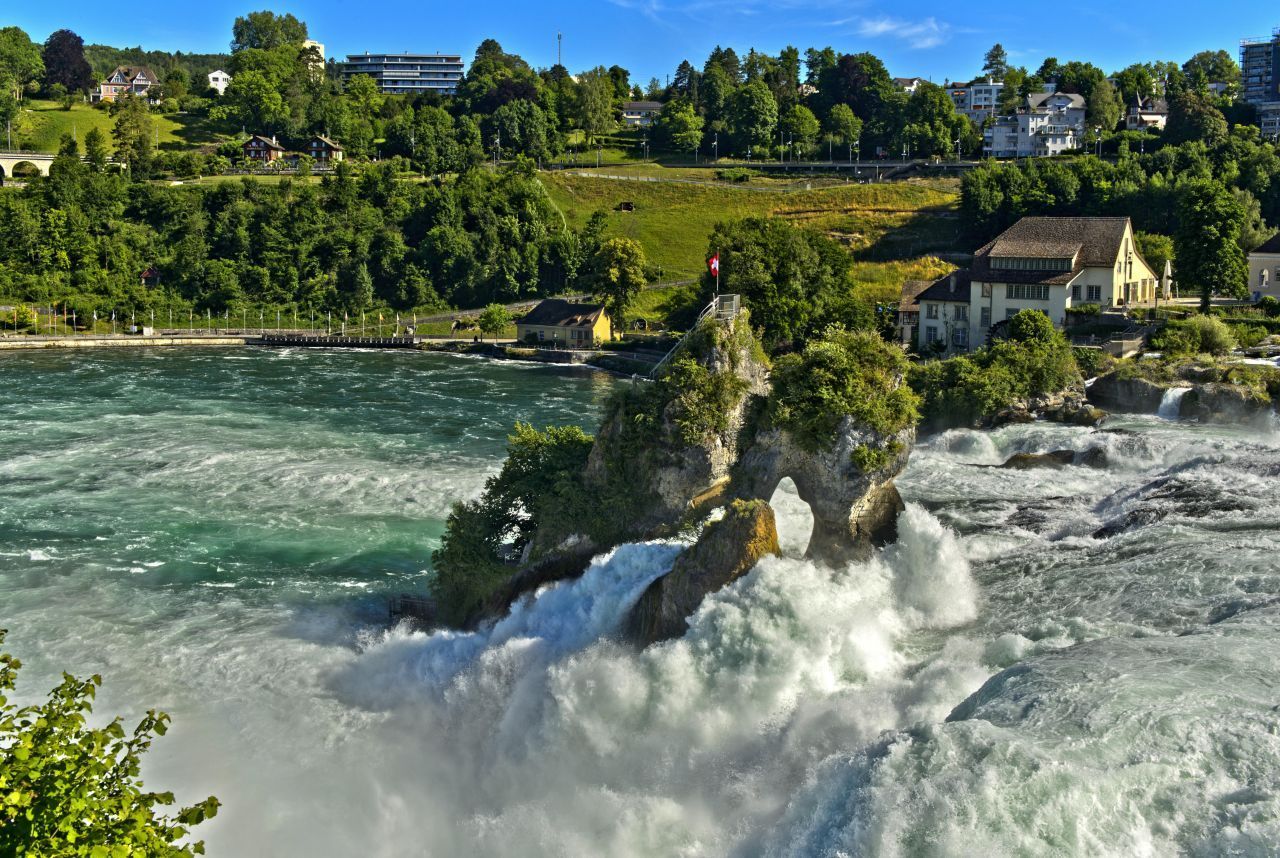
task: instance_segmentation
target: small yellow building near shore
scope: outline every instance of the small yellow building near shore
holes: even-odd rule
[[[598,304],[573,303],[563,299],[551,298],[542,301],[525,316],[516,322],[517,338],[521,343],[555,345],[562,348],[593,348],[598,344],[611,339],[611,326],[609,317],[603,306]]]

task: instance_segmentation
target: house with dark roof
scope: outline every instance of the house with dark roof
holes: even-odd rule
[[[924,280],[906,280],[901,288],[897,319],[897,328],[899,335],[899,341],[906,347],[916,342],[920,311],[918,296],[931,285],[932,281]]]
[[[91,99],[96,102],[112,102],[122,95],[132,95],[149,98],[151,88],[159,85],[160,79],[152,70],[145,66],[117,66],[98,87]]]
[[[1280,232],[1250,252],[1248,256],[1249,278],[1249,289],[1254,303],[1266,296],[1280,299],[1280,287],[1276,284],[1280,276]]]
[[[274,134],[270,139],[260,135],[253,135],[241,147],[247,160],[268,163],[281,159],[286,150],[278,144]]]
[[[518,341],[532,344],[552,344],[562,348],[593,348],[599,343],[611,339],[611,321],[602,304],[573,303],[563,299],[552,298],[543,300],[525,316],[516,322]]]
[[[1149,129],[1163,130],[1166,125],[1169,111],[1165,99],[1152,97],[1137,97],[1126,113],[1125,126],[1127,131],[1143,131]]]
[[[1122,217],[1025,217],[976,252],[971,266],[938,279],[916,297],[921,309],[917,342],[920,348],[944,341],[947,351],[966,351],[985,342],[992,327],[1025,309],[1042,310],[1059,329],[1065,327],[1067,309],[1089,303],[1107,311],[1147,305],[1155,301],[1158,278],[1136,248],[1131,221]]]
[[[318,164],[338,163],[344,159],[344,151],[341,145],[322,135],[315,135],[308,142],[304,150],[306,154],[313,158]]]

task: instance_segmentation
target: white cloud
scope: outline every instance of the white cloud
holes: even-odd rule
[[[910,48],[923,49],[935,47],[943,43],[952,31],[950,25],[931,16],[917,21],[910,21],[884,16],[860,19],[857,30],[858,34],[868,38],[885,37],[896,38],[906,43]]]

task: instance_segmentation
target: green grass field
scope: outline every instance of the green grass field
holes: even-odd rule
[[[110,137],[113,119],[109,112],[84,103],[75,103],[70,111],[65,110],[56,102],[29,98],[24,103],[14,126],[13,144],[15,148],[40,152],[57,152],[63,135],[72,134],[83,144],[84,137],[91,128],[97,128]],[[163,149],[179,149],[215,146],[227,138],[211,128],[205,118],[191,115],[153,113],[159,147]]]
[[[867,185],[843,184],[785,193],[769,193],[730,184],[693,184],[613,180],[550,172],[541,174],[544,187],[572,226],[581,227],[595,210],[607,212],[609,235],[630,237],[641,243],[651,263],[661,266],[664,277],[698,277],[703,269],[708,237],[717,222],[743,217],[775,215],[819,229],[844,242],[855,254],[855,279],[874,294],[896,292],[902,280],[938,276],[950,267],[935,255],[956,251],[958,187],[954,182],[908,182]],[[643,167],[634,172],[652,176],[665,168]],[[634,212],[617,211],[623,201],[634,204]]]

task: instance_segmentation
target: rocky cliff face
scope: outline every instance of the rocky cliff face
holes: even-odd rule
[[[1008,424],[1028,423],[1040,420],[1086,426],[1097,426],[1105,419],[1106,413],[1088,402],[1085,389],[1081,386],[1016,402],[1012,405],[999,411],[978,428],[997,428]]]
[[[1089,401],[1103,408],[1118,412],[1157,413],[1167,387],[1142,378],[1125,378],[1113,372],[1097,378],[1088,390]]]
[[[768,503],[783,478],[790,477],[813,512],[814,524],[808,555],[833,564],[868,558],[876,547],[893,541],[902,503],[893,481],[905,466],[916,435],[914,427],[884,436],[846,415],[830,439],[816,446],[801,444],[788,429],[769,424],[766,406],[772,393],[768,366],[744,315],[733,323],[709,323],[697,332],[666,380],[638,385],[619,398],[597,434],[583,474],[583,483],[600,499],[602,517],[622,524],[605,537],[585,521],[578,532],[537,532],[523,568],[490,601],[485,615],[494,616],[525,591],[571,572],[587,552],[597,552],[624,541],[670,535],[716,507],[728,505],[724,519],[705,528],[697,544],[684,553],[671,572],[654,583],[634,611],[626,629],[630,639],[647,643],[683,634],[686,619],[706,596],[753,568],[761,557],[777,551],[776,526]],[[895,376],[887,384],[896,391],[906,380]]]
[[[737,498],[770,499],[783,478],[790,476],[801,499],[809,505],[815,523],[807,554],[812,557],[831,563],[868,558],[875,547],[889,543],[896,537],[896,519],[903,506],[892,480],[905,468],[915,437],[914,427],[885,439],[845,416],[832,442],[815,452],[804,449],[788,431],[770,427],[759,432],[750,446],[746,449],[733,475],[732,490]],[[859,448],[885,451],[878,466],[865,471],[854,462]]]
[[[687,628],[687,618],[695,612],[705,595],[726,586],[751,570],[763,557],[780,553],[774,512],[766,502],[757,501],[735,501],[728,506],[722,519],[707,526],[696,544],[678,558],[670,573],[653,582],[636,604],[628,618],[624,633],[627,638],[643,646],[659,641],[682,636]]]
[[[1125,377],[1115,372],[1099,377],[1089,389],[1089,400],[1109,410],[1153,414],[1158,413],[1166,392],[1173,388],[1186,388],[1187,392],[1180,400],[1177,417],[1217,423],[1239,423],[1268,418],[1274,409],[1274,404],[1264,391],[1246,385],[1219,380],[1230,377],[1222,367],[1187,365],[1179,367],[1159,381],[1138,377]]]
[[[678,527],[696,507],[713,506],[740,455],[740,448],[752,410],[769,391],[767,364],[754,345],[747,318],[743,316],[733,324],[708,325],[704,336],[679,356],[693,360],[706,373],[707,385],[719,384],[734,391],[730,401],[711,404],[676,396],[663,404],[657,416],[645,413],[646,400],[622,401],[601,427],[589,458],[585,478],[589,484],[602,487],[615,484],[621,479],[631,479],[628,489],[644,501],[635,511],[631,526],[635,534],[651,535]],[[718,409],[715,419],[706,421],[710,429],[692,440],[682,424],[703,415],[690,415],[690,409]],[[636,425],[645,421],[656,423],[643,433],[637,432]]]

